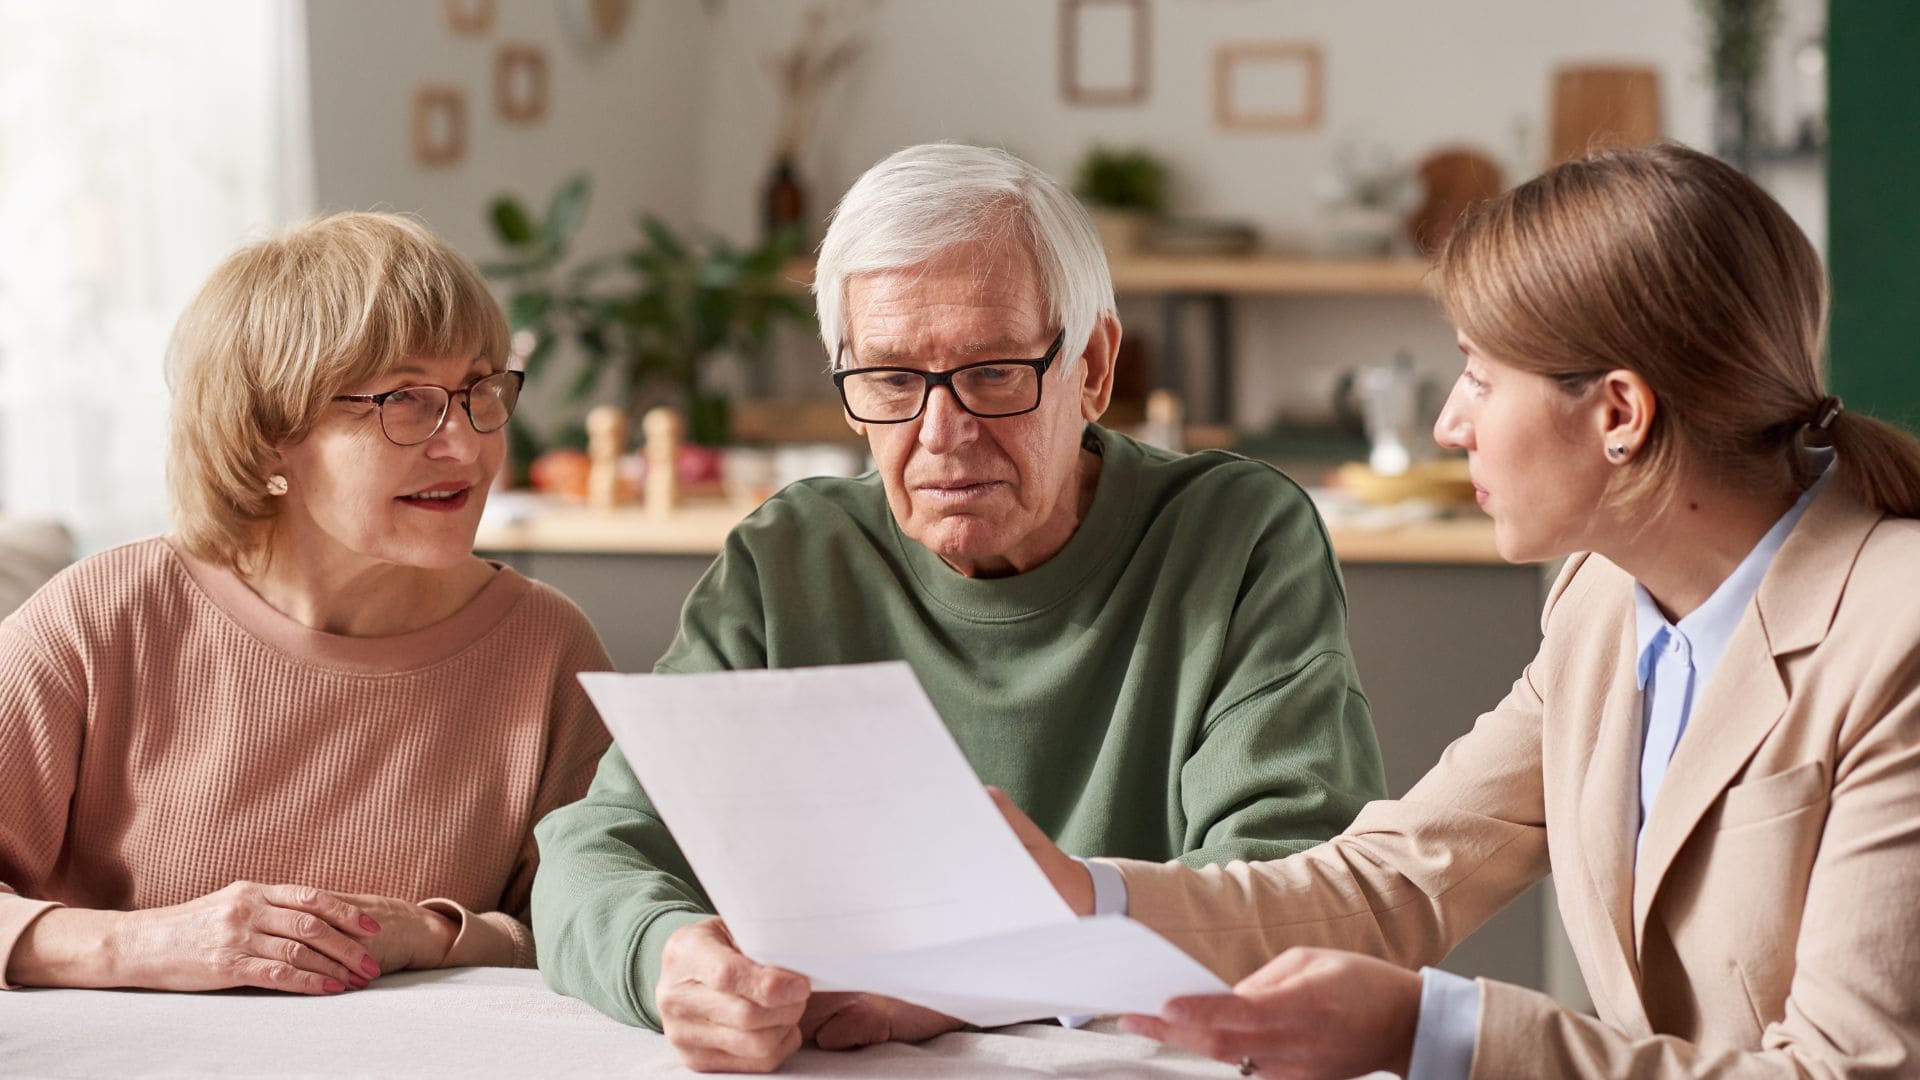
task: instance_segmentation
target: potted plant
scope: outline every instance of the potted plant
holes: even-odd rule
[[[1143,246],[1146,234],[1164,209],[1167,171],[1160,159],[1144,149],[1114,149],[1096,144],[1084,155],[1077,171],[1075,190],[1090,211],[1105,247],[1111,255],[1135,251]]]
[[[664,399],[677,399],[687,417],[691,442],[715,448],[728,442],[729,405],[725,396],[707,384],[706,374],[722,356],[731,355],[750,363],[762,363],[777,325],[811,325],[812,305],[782,278],[782,270],[799,248],[799,229],[782,230],[754,247],[738,247],[713,234],[683,235],[649,213],[639,217],[639,239],[630,246],[563,268],[585,214],[590,184],[578,176],[556,190],[543,217],[535,215],[511,194],[494,199],[488,221],[509,257],[482,269],[508,286],[507,314],[517,338],[523,331],[532,335],[525,365],[530,379],[538,378],[562,342],[572,342],[583,362],[568,390],[568,399],[582,404],[603,390],[608,379],[633,417]]]
[[[1743,171],[1749,171],[1753,163],[1754,153],[1766,139],[1761,93],[1768,60],[1768,51],[1781,19],[1778,0],[1695,0],[1708,25],[1709,73],[1715,89],[1714,137],[1718,154]]]

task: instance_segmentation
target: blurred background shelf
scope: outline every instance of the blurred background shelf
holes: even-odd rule
[[[1171,293],[1249,296],[1297,296],[1340,295],[1419,296],[1426,292],[1430,260],[1412,257],[1367,259],[1258,254],[1217,256],[1134,253],[1109,256],[1109,264],[1115,289],[1121,293]],[[810,288],[815,264],[811,256],[790,261],[784,276],[798,288]]]

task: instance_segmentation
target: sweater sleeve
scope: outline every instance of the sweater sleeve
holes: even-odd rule
[[[1180,772],[1180,800],[1185,821],[1180,862],[1193,866],[1283,857],[1331,838],[1344,830],[1367,802],[1385,797],[1384,771],[1370,714],[1349,650],[1345,593],[1328,538],[1310,501],[1289,483],[1290,498],[1275,500],[1269,479],[1251,492],[1274,507],[1248,555],[1239,597],[1230,616],[1206,718]]]
[[[83,698],[72,679],[14,619],[0,624],[0,763],[4,763],[4,782],[0,782],[0,989],[11,988],[5,977],[14,945],[32,922],[59,903],[36,898],[50,878],[64,842],[87,714]]]
[[[498,910],[478,914],[449,899],[433,898],[420,903],[457,923],[458,933],[441,966],[535,966],[535,939],[530,925],[532,892],[541,854],[532,826],[556,810],[581,798],[587,791],[597,763],[610,744],[610,736],[576,676],[581,672],[611,670],[613,665],[592,625],[569,604],[567,609],[578,623],[554,675],[552,701],[548,715],[549,729],[548,752],[522,848],[513,873],[503,890]]]
[[[661,1029],[654,996],[666,942],[678,929],[712,916],[713,907],[617,744],[606,751],[585,797],[550,814],[536,829],[542,860],[533,885],[533,924],[540,944],[539,965],[549,984],[624,1022]],[[656,670],[690,672],[765,667],[764,623],[757,570],[737,532],[688,598],[676,639]]]

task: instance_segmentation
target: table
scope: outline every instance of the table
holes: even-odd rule
[[[0,993],[0,1074],[9,1077],[403,1077],[692,1076],[662,1036],[612,1021],[578,1000],[553,993],[533,970],[474,968],[389,975],[365,990],[320,999],[255,991],[185,994],[140,991],[24,990]],[[1018,1077],[1227,1078],[1234,1068],[1121,1033],[1110,1018],[1079,1031],[1035,1023],[980,1033],[952,1033],[918,1045],[888,1044],[840,1054],[805,1049],[788,1062],[780,1075],[828,1078],[907,1077]]]

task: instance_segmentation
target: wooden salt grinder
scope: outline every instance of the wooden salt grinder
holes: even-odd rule
[[[585,420],[589,439],[588,455],[590,462],[587,485],[587,503],[592,510],[600,512],[613,511],[624,499],[618,462],[627,449],[629,422],[627,413],[617,406],[603,405],[590,410]]]
[[[658,407],[647,412],[642,419],[646,465],[644,508],[649,515],[664,515],[672,513],[679,504],[677,461],[684,425],[679,415],[670,408]]]

